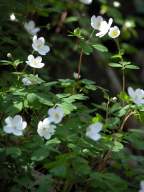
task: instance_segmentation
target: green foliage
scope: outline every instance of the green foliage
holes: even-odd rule
[[[137,35],[135,28],[137,25],[144,26],[141,18],[136,17],[124,18],[123,9],[115,8],[110,1],[104,0],[94,0],[94,4],[89,6],[83,4],[79,1],[71,0],[33,0],[27,1],[7,0],[1,0],[0,7],[0,32],[1,36],[0,45],[1,50],[0,67],[1,72],[0,85],[0,165],[1,173],[0,177],[1,185],[1,191],[14,192],[20,192],[24,191],[35,192],[96,192],[129,192],[127,191],[135,192],[139,190],[139,182],[144,179],[144,159],[143,155],[144,147],[144,133],[143,129],[144,115],[144,104],[139,102],[144,100],[141,96],[142,93],[138,90],[133,90],[133,95],[127,93],[126,86],[126,79],[133,78],[138,85],[139,81],[134,79],[135,69],[141,69],[138,65],[130,61],[132,56],[138,50],[129,40],[134,39]],[[88,9],[96,6],[101,14],[113,18],[117,25],[119,25],[121,34],[119,38],[113,39],[107,35],[101,38],[95,36],[98,30],[92,30],[88,13]],[[38,32],[38,37],[44,37],[46,41],[46,45],[50,45],[50,52],[46,56],[42,55],[42,61],[45,65],[43,69],[33,68],[25,63],[28,59],[28,55],[32,54],[35,58],[40,55],[37,51],[32,50],[32,36],[28,33],[24,27],[24,23],[31,20],[35,20],[36,27],[40,27],[40,32]],[[47,139],[38,132],[38,128],[45,118],[49,118],[48,113],[50,109],[56,109],[58,106],[62,111],[62,118],[60,122],[51,121],[49,124],[55,126],[54,135],[50,129],[50,138]],[[122,79],[122,88],[115,96],[109,89],[111,83],[108,82],[105,74],[108,74],[108,66],[113,68],[122,71],[122,78],[119,74],[117,79]],[[22,130],[22,135],[18,135],[6,132],[5,127],[9,117],[14,117],[19,114],[27,124],[26,128]],[[94,76],[102,82],[100,86],[93,80],[86,79],[88,69],[94,72]],[[90,137],[88,135],[92,125],[96,130],[99,123],[103,127],[96,132],[93,130]],[[10,20],[10,15],[14,12],[16,19],[15,21]],[[138,12],[144,12],[138,3],[137,8]],[[22,124],[17,121],[14,126],[15,129]],[[71,78],[73,72],[78,69],[78,74]],[[102,88],[104,81],[106,82],[106,88]],[[115,81],[115,75],[111,79]],[[98,73],[101,67],[102,72]],[[22,80],[26,79],[26,83]],[[44,127],[44,131],[48,127]]]

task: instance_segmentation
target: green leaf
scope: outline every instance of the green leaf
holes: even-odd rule
[[[109,63],[109,66],[117,68],[122,68],[122,65],[117,63]]]
[[[21,152],[20,148],[16,147],[9,147],[7,148],[6,149],[6,154],[12,156],[14,158],[19,157],[17,156],[21,156]]]
[[[93,51],[93,48],[91,47],[92,46],[87,43],[83,41],[81,41],[80,44],[80,46],[84,54],[85,53],[86,55],[90,55]]]
[[[123,144],[117,141],[114,141],[114,145],[112,149],[113,152],[119,152],[122,148],[123,150]]]
[[[96,45],[92,45],[93,48],[99,51],[104,52],[108,52],[107,46],[106,48],[104,45],[98,44],[94,44]]]
[[[73,110],[77,109],[77,107],[71,103],[64,102],[58,105],[61,107],[63,107],[61,108],[65,111],[64,112],[66,115],[71,113]]]
[[[41,161],[45,159],[45,157],[46,159],[49,154],[49,151],[47,147],[44,146],[39,149],[37,149],[32,153],[31,158],[32,161]]]
[[[128,69],[141,69],[137,66],[133,65],[126,65],[125,68]]]

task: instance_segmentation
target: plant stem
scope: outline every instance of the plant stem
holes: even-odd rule
[[[122,90],[124,93],[125,89],[125,72],[123,68],[122,73]]]
[[[83,50],[81,50],[79,59],[78,68],[78,81],[80,79],[80,75],[81,67],[82,62]]]
[[[83,53],[83,49],[81,49],[79,60],[78,67],[78,81],[80,79],[80,75],[82,62]],[[95,28],[91,33],[89,39],[85,42],[88,42],[92,37],[95,31]]]
[[[123,66],[122,69],[122,90],[124,93],[125,89],[125,71],[123,70],[125,70],[123,62],[123,59],[121,51],[120,46],[118,39],[115,40],[117,46],[118,52],[119,56],[120,54],[120,59]]]
[[[106,122],[107,122],[109,114],[109,108],[110,100],[108,96],[108,100],[106,106]]]
[[[128,113],[123,120],[123,121],[120,127],[120,131],[122,131],[125,124],[129,118],[131,116],[135,114],[137,112],[134,111],[132,111]]]

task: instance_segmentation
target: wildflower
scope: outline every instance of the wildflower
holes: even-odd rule
[[[7,56],[8,58],[12,58],[12,54],[11,53],[7,53]]]
[[[36,27],[35,26],[35,22],[32,20],[28,21],[30,22],[25,22],[24,25],[25,30],[30,34],[33,36],[37,34],[40,30],[40,28]]]
[[[130,20],[126,20],[124,24],[124,27],[129,28],[134,28],[135,26],[135,25],[134,21]]]
[[[26,77],[25,76],[22,80],[22,83],[26,86],[28,86],[32,84],[32,82]]]
[[[101,22],[103,21],[103,17],[101,16],[97,16],[97,18],[94,14],[91,18],[91,24],[92,28],[96,29],[97,30],[101,29],[100,28]]]
[[[103,21],[103,18],[101,16],[97,16],[97,17],[93,15],[91,18],[91,24],[92,28],[93,28],[99,31],[100,32],[96,33],[96,36],[101,37],[102,37],[107,34],[112,24],[113,20],[111,17],[107,23],[104,19]]]
[[[128,87],[128,93],[131,98],[136,105],[139,105],[144,104],[144,90],[139,88],[135,90],[131,87]]]
[[[87,128],[86,132],[86,136],[95,141],[98,141],[101,137],[102,136],[98,133],[101,131],[103,124],[99,122],[98,122],[94,124],[92,124]]]
[[[5,120],[6,125],[5,125],[3,129],[4,129],[5,132],[9,134],[11,133],[17,136],[19,136],[23,135],[23,132],[27,125],[27,122],[25,121],[23,121],[22,117],[19,115],[14,116],[13,118],[10,116],[8,116]]]
[[[74,79],[78,79],[82,76],[78,74],[79,73],[74,72],[73,75]]]
[[[10,16],[10,20],[12,21],[16,21],[17,20],[14,13],[13,12]]]
[[[144,181],[141,181],[140,184],[140,188],[139,192],[144,192]]]
[[[50,108],[48,111],[48,113],[50,121],[57,124],[61,122],[64,116],[64,112],[62,108],[58,107],[54,108]]]
[[[118,1],[114,1],[113,4],[113,6],[117,8],[121,6],[120,2]]]
[[[91,4],[93,0],[81,0],[79,1],[85,4]]]
[[[45,118],[44,120],[39,122],[38,125],[38,127],[37,131],[40,136],[45,138],[46,139],[50,139],[52,135],[54,135],[56,127],[55,125],[51,124],[51,120],[50,122],[49,118]]]
[[[35,51],[36,51],[41,55],[45,55],[50,51],[50,47],[46,45],[45,44],[45,39],[43,37],[37,38],[37,36],[34,36],[33,38],[33,42],[32,46]]]
[[[28,58],[28,60],[26,62],[30,67],[35,68],[43,68],[45,64],[43,63],[42,62],[42,57],[41,56],[37,56],[35,59],[33,55],[29,55]]]
[[[120,31],[118,27],[116,26],[112,27],[111,27],[108,34],[111,38],[116,38],[120,35]]]

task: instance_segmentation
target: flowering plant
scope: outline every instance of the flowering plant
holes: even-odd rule
[[[1,56],[0,65],[2,68],[0,84],[0,112],[1,124],[0,135],[1,139],[0,143],[1,181],[1,190],[11,192],[32,191],[45,192],[70,192],[74,191],[83,192],[103,191],[114,192],[143,191],[144,187],[143,183],[144,179],[144,159],[143,155],[144,145],[144,133],[143,129],[144,115],[144,90],[142,86],[135,85],[129,82],[130,74],[134,74],[141,70],[138,65],[132,63],[127,51],[125,40],[129,41],[131,35],[136,34],[135,25],[133,22],[123,18],[119,10],[122,6],[120,2],[116,1],[112,3],[104,1],[99,1],[100,9],[98,15],[96,11],[91,16],[87,15],[87,9],[98,2],[92,0],[85,0],[39,1],[30,1],[25,8],[25,3],[13,5],[13,10],[9,12],[9,17],[6,22],[2,22],[2,27],[0,30],[4,38],[0,44],[2,52]],[[109,84],[106,74],[110,77]],[[4,4],[8,10],[9,6]],[[120,21],[116,18],[118,14]],[[88,71],[91,77],[88,77]],[[114,89],[110,89],[114,85]]]

